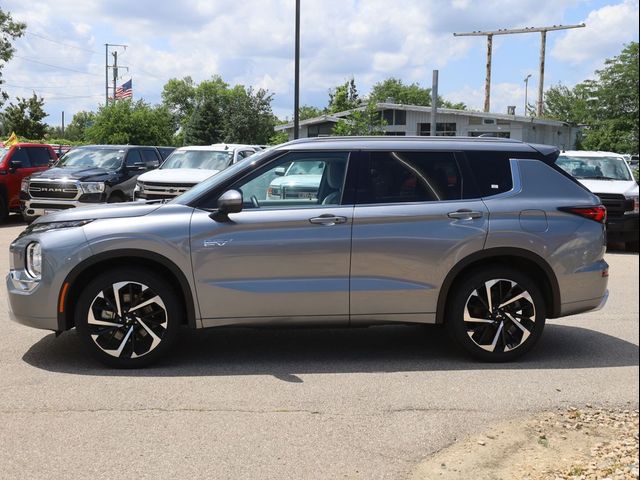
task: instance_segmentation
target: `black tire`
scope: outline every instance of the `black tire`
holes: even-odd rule
[[[110,194],[107,203],[120,203],[125,202],[125,199],[123,195],[117,192]]]
[[[495,266],[473,271],[455,284],[448,306],[445,323],[450,335],[458,345],[478,360],[492,362],[503,362],[513,360],[527,353],[538,341],[543,331],[545,323],[545,303],[539,287],[530,277],[512,268]],[[487,286],[492,299],[488,301]]]
[[[0,195],[0,223],[3,223],[7,219],[9,215],[9,211],[7,207],[7,203],[3,195]]]
[[[638,252],[639,250],[639,242],[640,241],[636,240],[635,241],[631,241],[625,242],[625,247],[626,251],[634,252]]]
[[[38,217],[34,216],[28,216],[23,213],[22,215],[23,221],[27,223],[29,225],[35,221]]]
[[[85,287],[80,295],[76,308],[75,317],[76,329],[84,345],[92,356],[108,366],[119,368],[139,368],[153,363],[166,354],[176,339],[184,314],[180,297],[173,287],[152,271],[140,268],[120,268],[100,274]],[[117,290],[119,299],[114,296]]]

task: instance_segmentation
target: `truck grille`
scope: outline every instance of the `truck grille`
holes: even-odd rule
[[[607,216],[609,219],[616,218],[623,218],[625,211],[633,210],[633,200],[626,199],[624,195],[616,194],[595,193],[600,199],[607,211]]]
[[[67,183],[45,182],[35,182],[31,181],[29,185],[29,192],[32,198],[70,199],[74,199],[78,193],[78,189],[75,184]]]
[[[170,185],[166,184],[150,182],[140,182],[141,191],[140,192],[143,197],[151,200],[156,199],[173,198],[187,191],[195,185],[195,183],[185,184],[174,184]]]

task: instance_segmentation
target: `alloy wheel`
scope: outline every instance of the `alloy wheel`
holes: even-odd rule
[[[481,286],[472,291],[465,304],[463,319],[467,335],[477,346],[489,352],[510,352],[521,346],[530,336],[535,329],[536,313],[534,302],[530,293],[521,285],[511,280],[501,278],[488,280]]]
[[[143,356],[155,350],[160,344],[167,330],[168,320],[167,308],[161,298],[149,287],[141,282],[125,281],[112,284],[110,288],[103,289],[96,295],[91,303],[87,317],[87,324],[91,338],[96,345],[104,352],[113,357],[135,359]]]

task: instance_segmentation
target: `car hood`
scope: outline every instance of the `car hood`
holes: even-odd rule
[[[30,178],[33,179],[62,180],[63,179],[67,180],[92,181],[103,181],[113,176],[114,172],[106,169],[93,167],[55,167],[45,171],[32,174]]]
[[[147,172],[138,177],[138,181],[145,182],[154,182],[172,184],[178,184],[182,183],[189,184],[193,184],[198,183],[220,172],[218,170],[196,169],[188,169],[176,168],[174,169],[158,169]]]
[[[42,223],[71,221],[91,219],[128,218],[146,215],[160,208],[162,204],[158,202],[140,203],[142,202],[127,202],[129,203],[102,204],[95,206],[82,207],[69,209],[46,215],[38,218],[34,223]]]
[[[320,183],[321,179],[321,175],[291,175],[275,178],[270,184],[270,186],[288,186],[311,187],[318,187]]]
[[[592,192],[594,193],[611,194],[620,194],[630,196],[638,196],[638,185],[635,181],[627,180],[599,180],[579,179],[579,182]]]

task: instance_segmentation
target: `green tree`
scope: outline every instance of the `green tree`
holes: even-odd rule
[[[384,135],[384,128],[386,124],[379,111],[376,102],[371,100],[363,107],[355,110],[346,117],[339,120],[335,125],[333,129],[333,135],[340,136],[377,135]]]
[[[166,145],[171,144],[174,131],[172,115],[165,106],[151,106],[142,100],[134,102],[129,100],[120,100],[105,106],[101,106],[95,116],[91,125],[85,130],[86,140],[93,143],[106,144]]]
[[[372,88],[369,99],[379,103],[384,102],[388,102],[408,105],[431,106],[431,88],[424,88],[416,83],[405,85],[401,79],[392,77],[375,84]],[[446,108],[463,109],[467,108],[465,104],[461,102],[455,103],[450,102],[438,95],[438,106]]]
[[[357,107],[361,104],[358,94],[354,78],[352,78],[343,84],[339,85],[334,89],[329,92],[329,103],[327,109],[326,108],[327,113],[336,113],[352,109]]]
[[[2,68],[13,56],[15,49],[12,44],[12,41],[22,36],[26,28],[26,23],[14,22],[10,13],[4,11],[0,7],[0,86],[4,83],[2,79]],[[0,108],[8,98],[8,95],[0,88]]]
[[[252,88],[245,89],[245,87],[239,85],[228,91],[226,109],[223,121],[224,140],[231,143],[266,144],[272,135],[275,121],[271,108],[272,95],[262,88],[254,92]]]
[[[43,138],[47,128],[46,124],[42,121],[47,115],[44,110],[44,100],[34,93],[30,98],[17,98],[17,104],[10,103],[2,114],[4,127],[7,132],[14,132],[19,136],[25,137],[31,139],[39,139]]]
[[[586,149],[615,151],[621,153],[638,153],[639,95],[638,41],[626,45],[619,56],[606,60],[604,68],[595,72],[596,79],[582,82],[571,89],[560,85],[552,87],[545,93],[545,116],[578,125],[585,125],[581,146]]]
[[[86,131],[89,126],[92,125],[95,120],[95,112],[80,111],[75,113],[71,121],[65,129],[64,137],[72,141],[85,141]]]
[[[323,109],[307,105],[304,105],[299,108],[299,117],[300,121],[321,116],[325,113]]]

